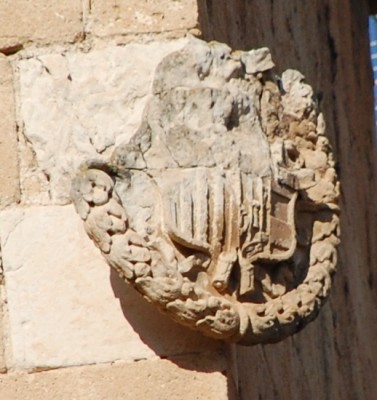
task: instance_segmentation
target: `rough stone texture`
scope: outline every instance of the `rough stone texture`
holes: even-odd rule
[[[5,330],[4,323],[4,312],[3,307],[4,309],[3,303],[5,299],[4,292],[4,287],[2,283],[3,278],[2,280],[1,267],[0,270],[0,373],[2,373],[6,371],[5,350],[4,334]]]
[[[4,372],[6,371],[5,350],[5,344],[4,339],[5,327],[4,321],[5,323],[4,314],[5,299],[4,282],[4,278],[1,254],[1,246],[0,248],[0,373]]]
[[[207,42],[192,38],[183,49],[168,56],[159,64],[153,84],[153,96],[146,107],[141,125],[133,137],[116,148],[107,163],[84,166],[73,184],[73,197],[77,211],[85,222],[85,230],[99,248],[108,262],[124,280],[132,285],[160,309],[182,324],[198,330],[209,336],[247,344],[276,342],[295,332],[314,319],[328,295],[337,261],[339,185],[334,168],[335,164],[325,133],[323,118],[318,112],[311,88],[298,71],[286,70],[278,81],[272,69],[273,65],[268,49],[234,52],[224,44]]]
[[[343,212],[341,218],[343,241],[340,259],[341,263],[329,304],[317,320],[298,335],[277,345],[255,347],[250,349],[239,348],[235,351],[237,360],[234,370],[238,371],[239,399],[267,399],[292,400],[311,399],[352,400],[357,399],[376,400],[375,380],[377,368],[377,358],[375,342],[377,335],[376,306],[377,258],[375,242],[377,225],[375,200],[376,196],[376,174],[372,87],[367,30],[367,1],[353,0],[325,0],[320,2],[247,0],[199,0],[200,18],[205,38],[226,42],[234,48],[248,49],[263,46],[270,47],[279,71],[294,67],[304,72],[309,83],[318,90],[317,94],[326,119],[339,162],[338,166],[343,180],[342,191]],[[3,376],[0,399],[26,399],[29,394],[39,399],[58,398],[55,392],[63,393],[60,398],[76,398],[71,392],[64,396],[64,390],[74,390],[80,382],[76,371],[67,369],[43,374]],[[2,1],[0,7],[6,11],[1,14],[1,29],[7,26],[7,30],[28,29],[32,20],[19,24],[20,19],[8,6],[14,4],[25,4],[27,18],[33,15],[35,6],[43,2]],[[212,386],[209,391],[202,380],[197,386],[186,373],[168,389],[173,393],[179,386],[191,395],[197,387],[208,399],[208,393],[218,393]],[[113,391],[121,386],[132,368],[138,368],[138,362],[120,373],[118,384],[106,386],[101,398],[108,399]],[[84,380],[81,396],[86,399],[89,392],[105,374],[102,369],[93,379]],[[142,335],[150,341],[159,326],[160,315]],[[48,181],[38,169],[47,196],[35,200],[48,202]],[[35,27],[42,30],[56,17],[46,18],[40,13],[43,22]],[[140,331],[146,323],[143,314],[135,317]],[[59,386],[56,380],[47,377],[65,375],[69,376]],[[150,380],[140,370],[140,375],[144,378],[140,386],[145,387]],[[8,47],[17,46],[21,39],[5,44],[9,51],[15,51]],[[46,384],[37,389],[30,383],[45,380]],[[70,2],[55,2],[55,6],[63,7]],[[38,190],[38,184],[32,183],[29,190]],[[39,228],[32,233],[33,239],[41,232]],[[145,398],[141,388],[136,397]],[[166,384],[165,377],[161,377],[160,385]],[[27,147],[31,160],[33,150]],[[155,313],[151,311],[148,315],[151,320]],[[134,389],[132,382],[127,390]],[[184,387],[186,381],[193,384]],[[51,111],[45,106],[46,114]]]
[[[31,1],[25,0],[1,0],[0,5],[0,51],[6,52],[11,52],[18,48],[25,43],[32,42],[51,43],[56,41],[71,42],[75,40],[83,31],[81,1],[77,0],[54,1],[36,0]]]
[[[132,44],[122,47],[110,46],[104,49],[88,53],[70,52],[33,57],[20,61],[18,65],[21,91],[21,117],[24,123],[24,134],[29,143],[22,158],[26,164],[22,167],[21,180],[24,202],[48,203],[50,198],[53,203],[64,204],[70,201],[69,194],[73,173],[83,161],[90,159],[101,159],[110,153],[115,143],[131,137],[139,125],[144,106],[150,93],[154,70],[164,56],[182,47],[186,39],[171,41],[159,41],[147,44]],[[29,157],[31,161],[27,164]]]
[[[0,376],[0,398],[6,400],[66,400],[70,399],[79,400],[133,400],[137,399],[160,400],[229,400],[228,389],[224,360],[221,356],[208,358],[202,357],[201,362],[198,362],[198,355],[189,357],[177,357],[172,360],[140,361],[136,363],[119,363],[108,365],[70,368],[33,374],[15,373]]]
[[[0,143],[0,161],[1,165],[0,172],[0,209],[10,204],[19,200],[19,176],[18,167],[17,144],[17,137],[15,116],[15,112],[13,82],[13,75],[11,65],[4,55],[0,55]]]
[[[166,31],[191,29],[197,26],[197,0],[191,0],[110,0],[105,2],[101,0],[92,0],[88,18],[87,30],[96,35],[103,36],[119,34],[161,32]]]
[[[56,367],[122,360],[140,359],[189,352],[196,352],[218,348],[218,344],[180,327],[164,317],[159,315],[134,291],[120,292],[117,276],[111,276],[109,268],[85,234],[80,220],[76,215],[72,206],[51,206],[3,211],[0,217],[0,234],[8,305],[10,332],[10,341],[13,355],[8,361],[8,368],[27,368]]]
[[[342,187],[340,220],[342,240],[339,250],[339,266],[328,305],[318,319],[294,338],[277,345],[238,350],[239,398],[247,400],[255,398],[284,400],[313,399],[351,400],[356,399],[375,400],[377,396],[375,381],[377,374],[377,288],[377,215],[376,211],[377,185],[377,163],[375,124],[373,116],[373,87],[368,32],[368,1],[350,0],[328,0],[317,2],[290,1],[278,0],[270,2],[264,0],[210,1],[200,1],[201,25],[205,39],[223,41],[235,48],[269,47],[279,71],[293,67],[304,72],[308,82],[317,90],[318,99],[327,124],[327,131],[333,145]]]

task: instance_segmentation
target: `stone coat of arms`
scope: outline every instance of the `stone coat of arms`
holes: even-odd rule
[[[141,126],[128,143],[118,146],[107,163],[93,161],[83,166],[73,183],[72,194],[76,209],[84,221],[86,230],[108,262],[124,280],[131,284],[148,300],[179,323],[198,330],[209,336],[248,345],[278,341],[299,330],[316,316],[320,307],[328,295],[337,257],[339,187],[329,142],[325,135],[323,116],[318,111],[311,87],[304,83],[304,78],[298,71],[286,70],[280,78],[275,75],[270,54],[266,48],[246,52],[232,51],[225,45],[192,39],[184,49],[166,57],[156,70],[153,86],[153,94],[146,108]]]

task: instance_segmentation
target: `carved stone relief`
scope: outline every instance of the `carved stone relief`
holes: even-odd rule
[[[275,75],[270,54],[266,48],[244,52],[231,50],[225,45],[192,39],[185,48],[166,57],[156,70],[153,86],[153,95],[146,108],[141,125],[131,141],[117,147],[107,163],[93,161],[84,165],[72,184],[72,195],[76,209],[84,222],[86,230],[108,262],[126,282],[130,283],[147,299],[178,322],[212,337],[248,345],[278,341],[296,332],[315,317],[328,295],[337,260],[339,187],[329,142],[325,135],[323,116],[318,111],[311,87],[304,83],[304,77],[298,71],[288,70],[280,78]]]

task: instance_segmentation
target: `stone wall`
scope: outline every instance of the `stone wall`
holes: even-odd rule
[[[200,2],[200,21],[204,39],[223,41],[236,48],[269,46],[279,73],[287,68],[295,68],[302,72],[315,91],[326,121],[327,132],[334,149],[341,186],[341,211],[340,216],[341,236],[338,269],[329,301],[315,322],[287,341],[271,346],[237,349],[242,399],[364,399],[373,400],[377,398],[376,386],[372,383],[377,375],[377,354],[375,344],[377,336],[377,247],[375,243],[377,228],[376,198],[377,194],[376,136],[373,117],[373,86],[368,39],[368,0],[328,0],[312,2],[275,0],[271,1],[260,0],[210,1]],[[263,378],[269,376],[269,385]]]
[[[197,6],[194,0],[166,1],[99,1],[95,0],[43,1],[11,0],[0,4],[0,203],[0,237],[2,260],[0,280],[1,307],[0,336],[0,398],[5,400],[48,399],[227,399],[229,395],[228,366],[224,345],[181,327],[157,312],[130,287],[126,287],[110,269],[86,235],[81,221],[73,209],[69,195],[72,176],[83,161],[107,156],[119,141],[129,138],[138,126],[146,102],[150,93],[154,70],[164,56],[182,47],[187,33],[197,34]]]
[[[373,199],[377,197],[375,140],[372,131],[373,122],[372,85],[367,39],[367,0],[305,2],[229,0],[50,0],[2,0],[0,4],[0,235],[2,262],[0,268],[0,398],[5,400],[52,399],[207,399],[375,399],[376,354],[374,342],[377,336],[376,303],[377,216]],[[102,159],[108,157],[115,145],[132,136],[141,120],[143,109],[150,95],[154,69],[164,56],[185,46],[188,33],[210,40],[215,39],[241,49],[269,46],[279,72],[292,67],[301,70],[315,90],[324,113],[338,162],[337,166],[342,182],[342,224],[343,242],[340,251],[340,266],[330,300],[318,319],[297,335],[279,344],[253,347],[228,346],[181,327],[156,311],[112,272],[86,234],[69,198],[70,182],[80,163],[91,158]]]

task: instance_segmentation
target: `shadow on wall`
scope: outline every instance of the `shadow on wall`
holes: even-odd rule
[[[339,247],[339,266],[328,308],[321,312],[319,319],[294,338],[270,347],[243,348],[237,352],[241,399],[272,398],[290,399],[315,398],[348,399],[376,399],[374,382],[377,370],[375,350],[376,327],[376,248],[374,241],[377,226],[375,202],[371,201],[376,192],[376,176],[375,133],[373,127],[372,72],[370,66],[367,25],[367,4],[358,0],[295,1],[273,0],[199,0],[199,16],[203,39],[225,42],[231,47],[245,50],[265,46],[269,47],[278,73],[288,68],[298,69],[305,75],[309,84],[319,91],[328,134],[335,152],[341,177],[341,228],[343,244]]]
[[[114,269],[110,267],[110,282],[115,296],[119,301],[124,316],[144,343],[152,349],[160,358],[167,359],[183,369],[208,373],[220,373],[225,376],[227,383],[227,399],[232,400],[238,399],[234,377],[231,373],[229,359],[229,346],[221,341],[208,338],[197,332],[181,326],[159,311],[151,304],[146,301],[133,287],[123,282]]]
[[[226,367],[225,362],[219,362],[222,358],[220,353],[225,347],[222,342],[208,338],[197,332],[181,326],[159,311],[152,305],[147,302],[134,288],[122,281],[115,271],[111,267],[110,272],[110,281],[114,294],[119,301],[124,316],[144,343],[148,346],[161,358],[168,358],[180,367],[187,369],[205,372],[221,372],[225,373]],[[200,353],[200,355],[186,361],[184,355],[187,354],[195,355]],[[206,356],[205,352],[208,356],[208,360],[204,360]]]
[[[263,47],[269,47],[278,75],[287,69],[296,69],[303,72],[309,84],[319,87],[318,83],[323,83],[326,88],[331,82],[325,81],[328,77],[323,75],[323,68],[329,65],[334,65],[338,56],[330,26],[331,9],[327,6],[319,7],[316,2],[311,3],[294,1],[290,2],[279,0],[270,1],[262,0],[235,0],[231,2],[227,0],[198,0],[199,16],[199,23],[202,33],[201,38],[207,41],[213,40],[225,43],[233,49],[248,50]],[[331,71],[334,75],[337,71]]]

